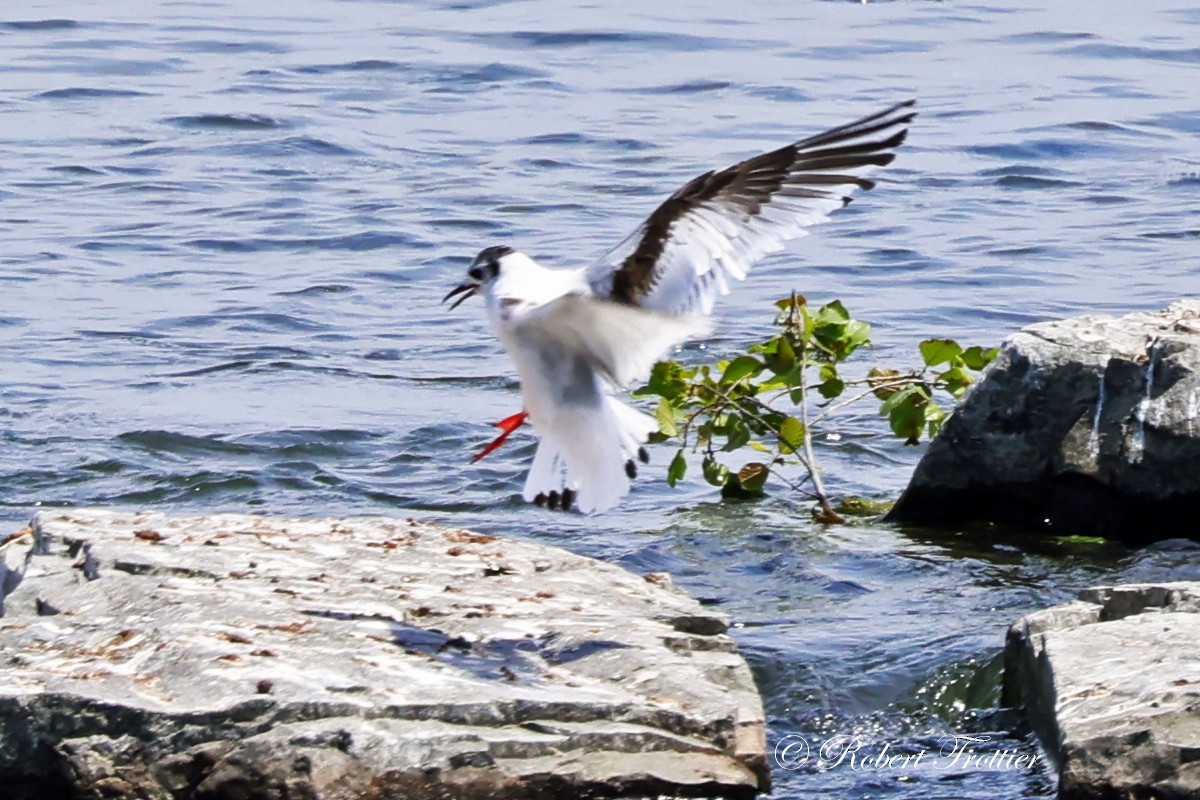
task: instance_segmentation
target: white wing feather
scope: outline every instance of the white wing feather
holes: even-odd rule
[[[654,363],[683,341],[710,333],[712,323],[706,318],[692,314],[669,314],[635,308],[577,294],[569,294],[512,316],[510,324],[514,333],[519,337],[549,345],[556,345],[568,352],[582,356],[602,375],[618,388],[647,377]]]
[[[623,242],[586,270],[586,278],[596,295],[666,313],[711,313],[717,297],[729,293],[729,279],[744,280],[754,264],[768,254],[782,250],[784,242],[804,236],[808,228],[827,220],[830,213],[844,206],[854,190],[873,185],[862,176],[892,159],[891,151],[902,142],[913,113],[910,101],[721,171],[700,176],[677,192]],[[618,273],[648,271],[651,275],[633,274],[637,286],[623,295],[617,284]],[[631,267],[628,260],[644,247],[653,254],[653,266],[642,263]]]

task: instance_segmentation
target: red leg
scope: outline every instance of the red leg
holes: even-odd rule
[[[501,446],[511,434],[514,431],[524,423],[528,416],[527,412],[522,411],[504,419],[494,425],[503,432],[472,459],[472,464],[477,462]]]

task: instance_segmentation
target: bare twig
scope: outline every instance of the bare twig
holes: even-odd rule
[[[815,457],[808,413],[807,398],[807,389],[803,380],[799,384],[801,420],[803,428],[803,442],[805,457],[817,499],[824,517],[822,521],[833,523],[845,523],[844,519],[833,510],[823,483]],[[807,368],[807,348],[802,347],[800,351],[801,363],[800,375],[804,374]]]

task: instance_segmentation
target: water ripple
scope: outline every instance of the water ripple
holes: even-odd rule
[[[875,345],[858,366],[917,366],[916,341],[940,335],[988,346],[1027,323],[1072,313],[1160,308],[1179,295],[1200,293],[1194,264],[1200,211],[1195,74],[1200,12],[1153,3],[1143,14],[1080,14],[1054,4],[819,3],[632,7],[473,0],[398,5],[361,0],[298,6],[272,0],[259,4],[91,4],[87,18],[0,21],[7,67],[0,93],[4,307],[0,323],[0,513],[15,527],[38,506],[139,505],[179,512],[246,510],[314,516],[403,513],[561,545],[642,571],[670,570],[679,584],[730,614],[765,696],[770,732],[868,732],[916,749],[938,733],[995,721],[994,670],[1004,628],[1023,612],[1070,595],[1071,587],[1180,572],[1195,554],[1056,550],[1003,532],[897,530],[868,517],[846,526],[812,525],[807,502],[780,492],[758,502],[724,502],[693,473],[673,490],[663,480],[672,450],[659,446],[627,502],[610,516],[549,516],[518,499],[535,440],[526,429],[482,463],[469,461],[521,403],[514,371],[477,304],[450,314],[437,303],[484,244],[515,243],[559,265],[586,263],[619,242],[660,201],[695,175],[916,94],[922,111],[896,163],[878,174],[880,184],[809,236],[764,262],[721,306],[717,337],[681,352],[683,359],[727,358],[770,329],[770,302],[793,288],[819,303],[837,296],[873,327]],[[1040,775],[914,775],[905,783],[831,770],[775,777],[774,797],[990,798],[1052,796]],[[839,439],[818,438],[817,451],[834,492],[894,499],[921,453],[890,438],[871,406],[837,415]]]

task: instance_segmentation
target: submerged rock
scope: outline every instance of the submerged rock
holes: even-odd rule
[[[1081,593],[1078,600],[1024,617],[1009,629],[1005,653],[1004,704],[1026,709],[1034,729],[1059,771],[1059,797],[1068,800],[1147,798],[1174,800],[1200,797],[1200,582],[1094,588]]]
[[[59,796],[220,800],[226,798],[521,798],[680,794],[748,797],[767,787],[763,710],[749,670],[728,636],[724,619],[673,588],[666,576],[640,576],[554,548],[397,519],[285,520],[232,514],[189,518],[74,510],[41,514],[0,548],[0,782],[5,800]]]
[[[954,523],[972,519],[1011,523],[1071,534],[1096,534],[1138,542],[1182,536],[1197,537],[1194,520],[1200,509],[1200,313],[1200,299],[1176,302],[1162,312],[1131,314],[1123,317],[1087,316],[1029,326],[1008,340],[984,377],[933,440],[889,518],[899,522]]]

